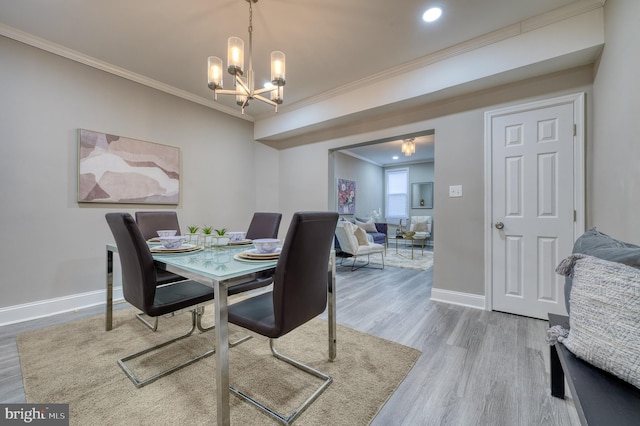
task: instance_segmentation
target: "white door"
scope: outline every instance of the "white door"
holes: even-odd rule
[[[576,106],[574,102],[555,103],[547,102],[542,106],[521,106],[498,113],[488,113],[487,118],[490,129],[487,134],[490,139],[491,157],[491,233],[492,273],[491,305],[493,310],[546,319],[548,312],[566,314],[563,289],[565,279],[555,273],[555,268],[562,259],[571,253],[576,232],[575,221],[577,212],[575,188],[575,158]]]

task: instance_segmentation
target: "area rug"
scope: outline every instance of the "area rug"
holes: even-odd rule
[[[137,390],[116,363],[118,358],[183,333],[190,325],[190,314],[169,318],[161,318],[158,331],[153,333],[136,320],[132,308],[114,311],[114,329],[109,332],[104,332],[104,317],[100,316],[19,335],[17,340],[26,397],[29,403],[69,403],[71,425],[143,425],[212,424],[216,423],[215,360],[213,355]],[[412,367],[421,351],[337,325],[337,358],[333,363],[327,360],[327,321],[315,319],[278,340],[277,347],[281,352],[333,376],[334,382],[296,421],[295,425],[368,425]],[[310,395],[318,384],[317,380],[270,356],[267,338],[256,337],[230,350],[230,384],[288,414]],[[163,363],[189,358],[191,353],[202,353],[213,346],[213,332],[196,333],[181,342],[163,348],[141,361],[130,364],[135,372],[145,377],[163,369]],[[231,394],[231,423],[238,425],[267,425],[275,423],[259,411]],[[247,332],[230,324],[230,340],[244,336]],[[207,307],[207,319],[212,319],[212,307]]]
[[[397,254],[395,246],[391,245],[387,248],[384,261],[386,266],[398,267],[402,268],[420,270],[426,271],[433,266],[433,251],[424,251],[423,255],[420,247],[414,247],[413,260],[411,254],[411,248],[398,247]],[[371,255],[370,259],[371,263],[381,264],[381,259],[379,255]]]

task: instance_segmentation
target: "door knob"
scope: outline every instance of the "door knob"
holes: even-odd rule
[[[504,228],[504,224],[501,222],[496,222],[495,224],[495,228],[499,230],[503,229]]]

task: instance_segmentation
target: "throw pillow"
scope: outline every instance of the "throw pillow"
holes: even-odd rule
[[[367,236],[365,232],[362,228],[358,227],[355,227],[354,236],[355,236],[357,240],[359,245],[368,245]]]
[[[560,274],[574,276],[570,302],[571,308],[569,337],[557,339],[578,357],[640,388],[640,328],[638,324],[640,320],[640,274],[638,270],[618,262],[612,262],[591,256],[577,254],[563,260],[556,270]]]
[[[366,222],[361,222],[357,220],[356,221],[356,225],[361,228],[366,232],[369,232],[374,233],[378,232],[374,222],[372,221],[374,220],[370,220]]]
[[[640,246],[620,241],[613,238],[606,234],[600,232],[594,227],[587,231],[576,240],[573,249],[573,254],[585,254],[611,261],[621,263],[638,268],[640,268]],[[572,283],[572,277],[566,277],[564,290],[567,312],[570,312],[570,298]]]
[[[427,222],[418,222],[413,225],[415,225],[413,229],[416,232],[427,232]]]

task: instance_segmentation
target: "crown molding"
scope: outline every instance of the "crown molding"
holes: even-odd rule
[[[4,24],[0,23],[0,35],[56,55],[129,80],[166,93],[242,119],[253,122],[255,118],[247,113],[243,115],[237,110],[186,91],[103,61],[82,53],[65,47]]]

